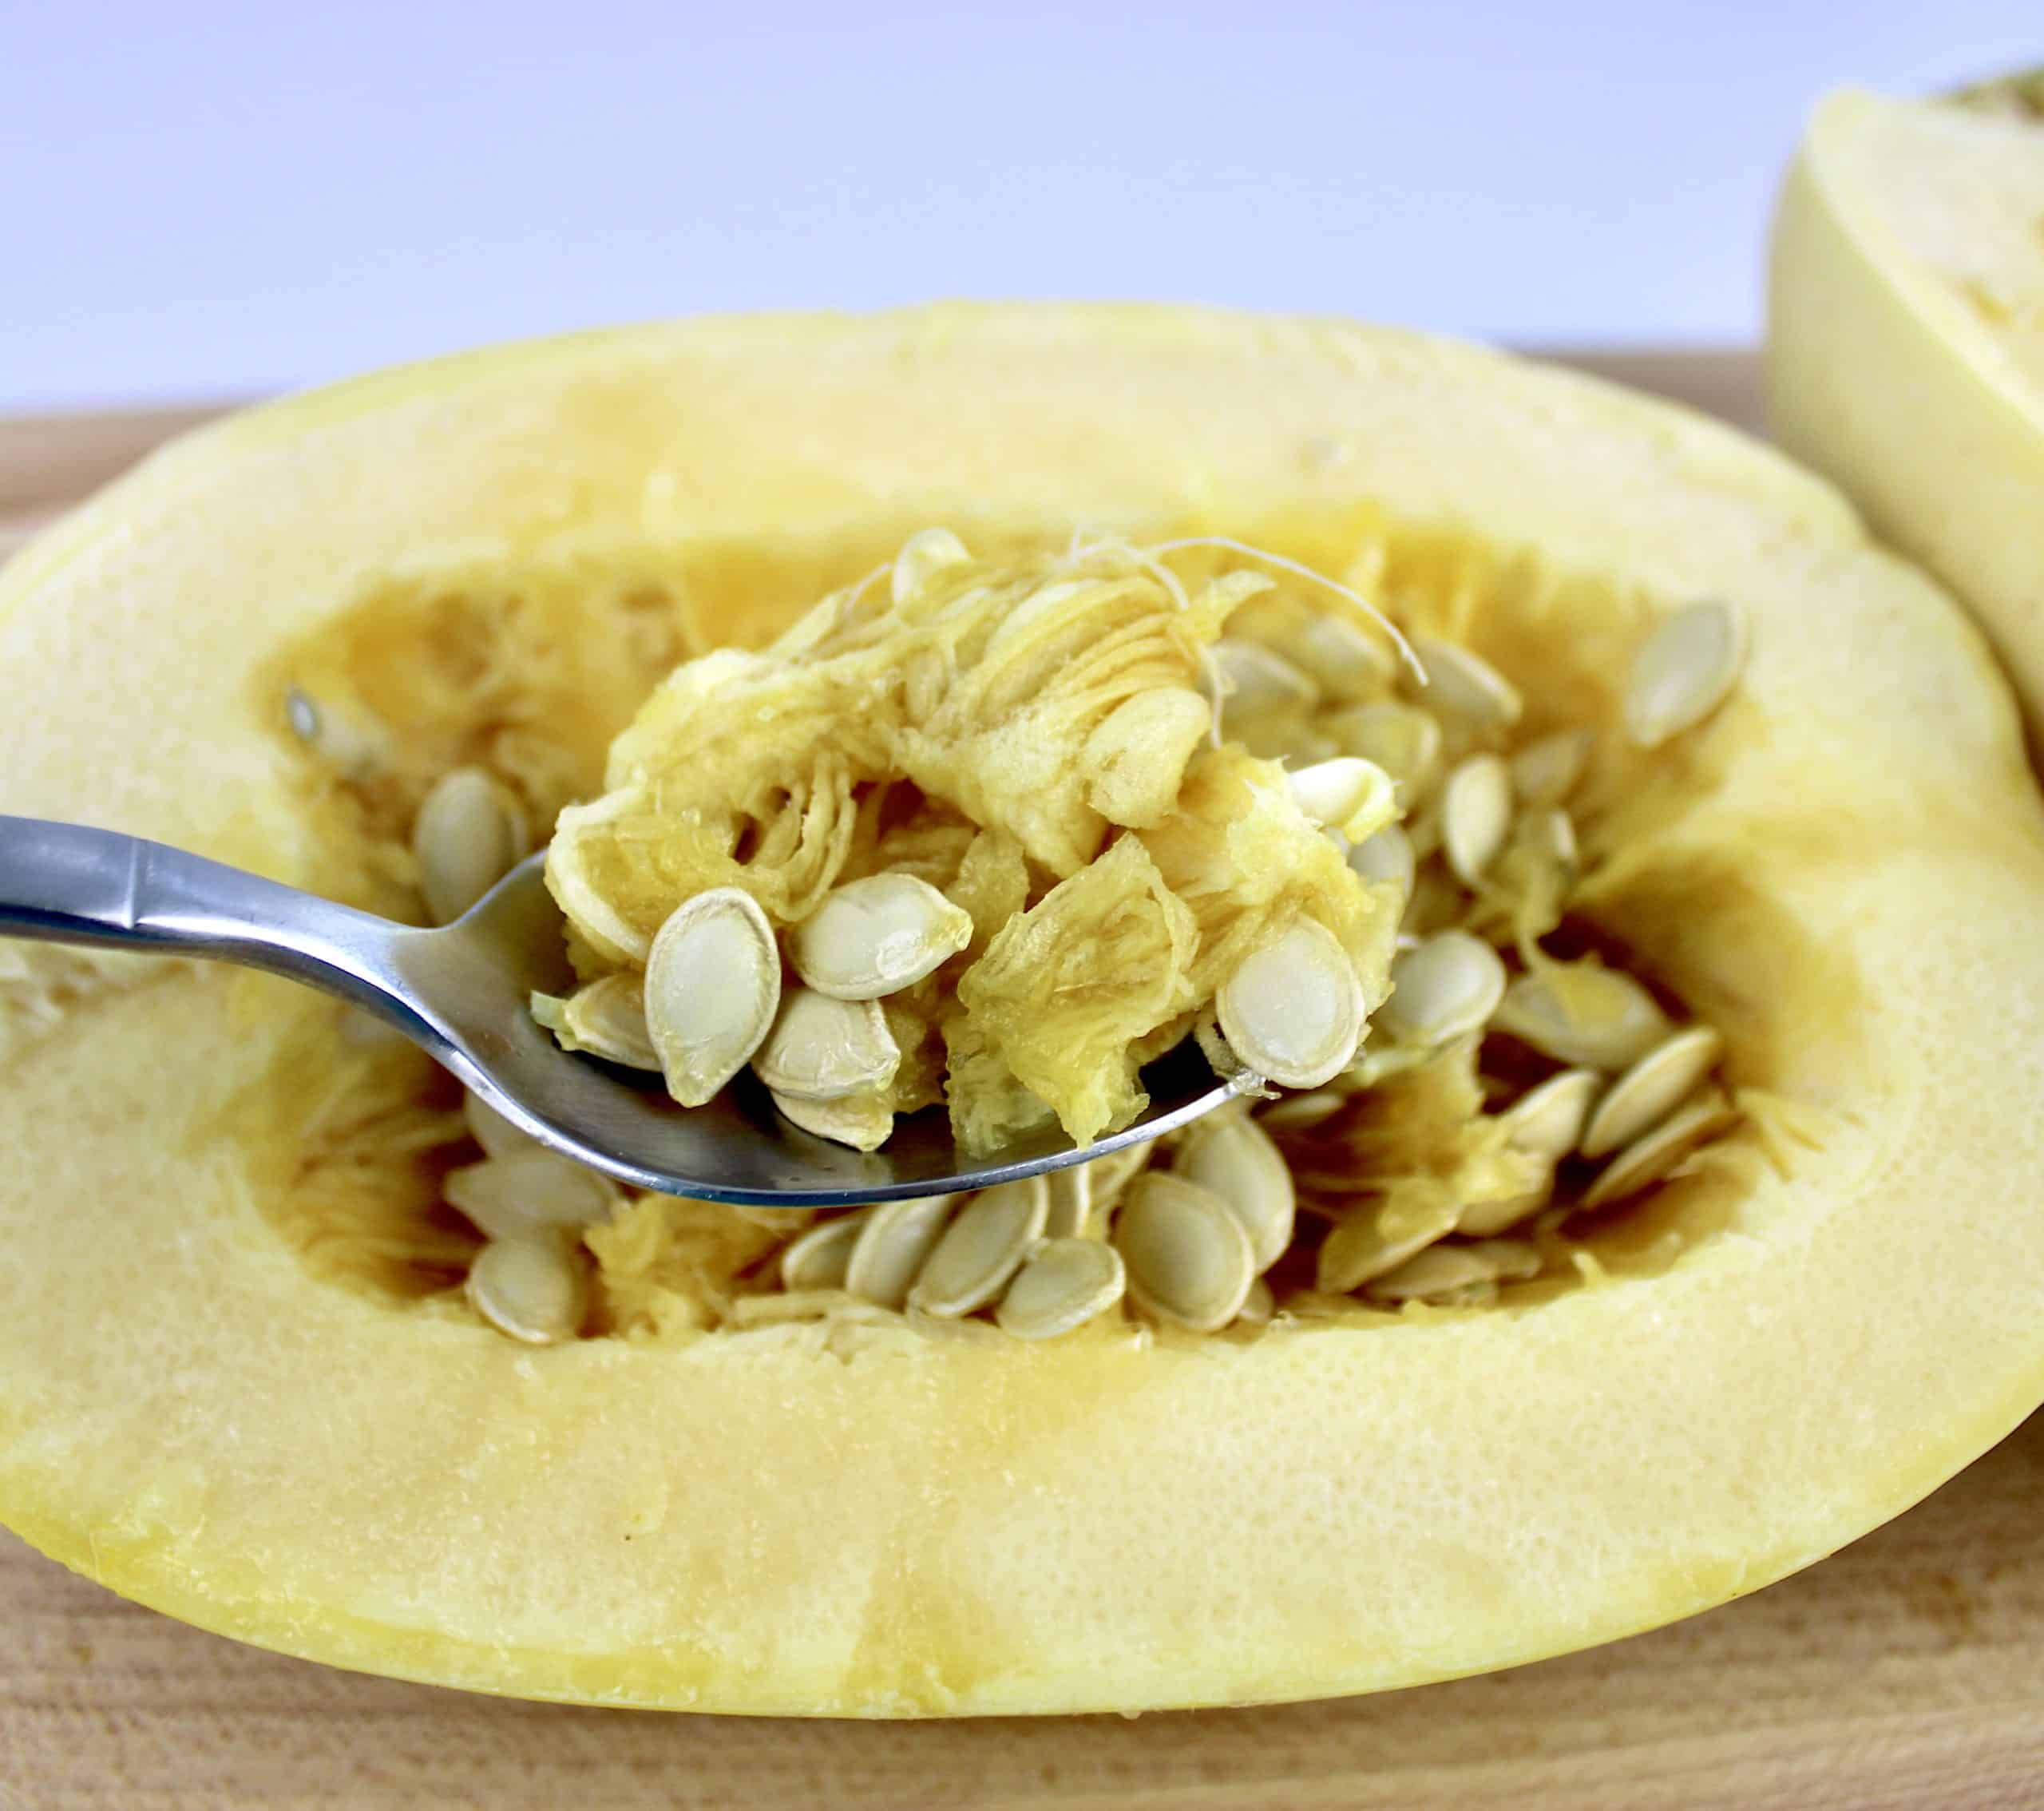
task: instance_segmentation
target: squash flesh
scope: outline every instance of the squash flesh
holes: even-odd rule
[[[1876,531],[1948,583],[1981,619],[2022,698],[2033,748],[2044,747],[2044,122],[1977,114],[1947,104],[1897,101],[1847,89],[1820,103],[1779,197],[1770,264],[1766,361],[1770,422],[1786,447],[1835,480],[1865,512]]]
[[[365,545],[439,549],[473,540],[515,549],[567,530],[639,545],[677,506],[726,537],[838,537],[911,497],[920,520],[957,519],[1000,502],[1013,529],[1111,507],[1163,528],[1210,509],[1214,485],[1245,529],[1304,498],[1337,517],[1377,510],[1407,529],[1399,557],[1487,569],[1457,629],[1551,644],[1555,621],[1576,629],[1593,708],[1598,648],[1622,644],[1632,589],[1720,589],[1755,612],[1745,708],[1713,732],[1671,817],[1643,792],[1638,832],[1599,909],[1733,1035],[1741,1072],[1804,1107],[1821,1128],[1821,1162],[1695,1179],[1609,1253],[1614,1281],[1503,1312],[1317,1329],[1241,1345],[1080,1335],[1056,1346],[779,1328],[678,1343],[594,1341],[533,1355],[430,1304],[309,1280],[264,1215],[258,1149],[218,1135],[324,1011],[261,981],[128,976],[36,1039],[11,1072],[0,1278],[0,1506],[46,1548],[146,1600],[249,1639],[378,1670],[537,1695],[753,1710],[900,1714],[1206,1702],[1367,1689],[1523,1659],[1664,1620],[1766,1581],[1920,1495],[2023,1414],[2040,1373],[2038,1229],[2020,1209],[2041,1141],[2038,1020],[2043,842],[2010,715],[1975,639],[1923,580],[1868,548],[1832,495],[1733,435],[1487,355],[1338,327],[1134,312],[977,311],[815,326],[705,325],[461,363],[256,417],[160,462],[29,553],[0,602],[0,687],[51,658],[75,692],[38,693],[31,707],[45,759],[6,779],[6,808],[121,823],[289,875],[316,875],[329,845],[279,772],[274,728],[200,664],[278,608],[313,624]],[[164,790],[105,745],[80,616],[164,657],[163,600],[240,569],[217,543],[235,539],[248,485],[291,503],[290,535],[250,537],[245,580],[194,619],[189,688],[121,693],[182,779]],[[827,354],[819,441],[842,462],[797,465],[753,420],[778,385],[788,335]],[[941,438],[947,398],[962,382],[1009,425],[998,458]],[[166,1051],[203,1052],[203,1088],[165,1092]],[[463,449],[393,484],[391,447]],[[1945,705],[1936,741],[1865,735]],[[1161,475],[1141,448],[1179,423],[1182,467]],[[1356,454],[1311,476],[1308,448],[1330,434]],[[1053,457],[1081,420],[1095,436],[1083,466]]]

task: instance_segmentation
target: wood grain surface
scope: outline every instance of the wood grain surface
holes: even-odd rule
[[[399,1808],[703,1805],[770,1811],[806,1806],[1230,1807],[1697,1805],[1805,1811],[1875,1806],[1985,1807],[2044,1803],[2044,1422],[2035,1420],[1911,1513],[1800,1576],[1701,1618],[1610,1647],[1500,1674],[1380,1697],[1249,1710],[919,1725],[840,1724],[672,1717],[519,1704],[350,1674],[249,1649],[133,1607],[0,1534],[0,1805],[12,1811],[355,1805]],[[0,422],[0,551],[207,410]],[[1753,361],[1732,354],[1578,355],[1575,362],[1752,424],[1758,402]]]

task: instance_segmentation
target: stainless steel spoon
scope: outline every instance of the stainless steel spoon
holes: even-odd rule
[[[783,1119],[748,1075],[705,1108],[681,1109],[652,1077],[564,1052],[530,1017],[529,995],[570,985],[560,913],[543,883],[541,856],[524,861],[458,921],[435,930],[403,925],[152,841],[69,823],[0,815],[0,935],[217,959],[278,973],[339,997],[394,1026],[504,1116],[548,1146],[637,1187],[707,1199],[791,1208],[846,1204],[969,1190],[1081,1162],[1188,1123],[1258,1084],[1250,1076],[1221,1084],[1195,1049],[1183,1046],[1145,1072],[1151,1104],[1135,1124],[1080,1149],[1053,1130],[969,1160],[957,1149],[941,1108],[903,1118],[883,1148],[866,1155],[810,1135]]]

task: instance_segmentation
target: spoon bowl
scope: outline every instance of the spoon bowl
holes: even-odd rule
[[[1180,1127],[1261,1085],[1253,1075],[1218,1080],[1194,1046],[1182,1045],[1144,1072],[1151,1104],[1134,1124],[1081,1148],[1052,1126],[989,1153],[961,1152],[941,1107],[903,1117],[881,1149],[865,1154],[802,1131],[775,1111],[764,1088],[746,1074],[706,1106],[684,1109],[667,1096],[659,1077],[564,1051],[531,1016],[529,996],[572,986],[561,915],[544,883],[544,855],[528,857],[454,922],[432,930],[401,925],[161,844],[79,825],[0,816],[0,935],[224,960],[287,976],[367,1010],[414,1040],[500,1114],[544,1144],[636,1187],[703,1199],[798,1210],[964,1191],[1086,1161]]]

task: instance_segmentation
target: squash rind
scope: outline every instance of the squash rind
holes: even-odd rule
[[[1709,1195],[1725,1218],[1670,1265],[1524,1308],[1214,1342],[1091,1330],[1049,1345],[783,1326],[656,1349],[609,1339],[525,1351],[457,1314],[315,1283],[262,1221],[240,1152],[207,1128],[315,1009],[280,986],[204,972],[121,973],[9,1071],[0,1136],[0,1518],[45,1551],[141,1601],[245,1640],[344,1666],[516,1695],[727,1711],[886,1715],[1106,1710],[1280,1699],[1401,1686],[1532,1659],[1651,1627],[1769,1583],[1896,1513],[2000,1437],[2044,1396],[2044,1223],[2030,1196],[2044,1155],[2044,827],[2005,691],[1973,632],[1935,585],[1873,546],[1829,489],[1730,430],[1598,384],[1408,334],[1190,310],[1016,307],[684,323],[466,355],[259,410],[173,446],[45,537],[0,576],[0,708],[38,755],[0,774],[0,807],[130,827],[291,878],[315,870],[266,727],[238,688],[263,651],[335,606],[365,560],[557,537],[817,531],[884,511],[933,521],[1110,515],[1129,526],[1366,497],[1666,594],[1735,596],[1754,624],[1739,720],[1713,728],[1718,790],[1654,842],[1658,862],[1734,864],[1769,915],[1662,925],[1663,953],[1741,1005],[1775,1087],[1822,1117],[1824,1155]]]
[[[1982,178],[1971,160],[1954,163],[1947,141],[1990,133],[2032,141],[2030,193],[2044,192],[2044,126],[1980,118],[1946,105],[1896,101],[1846,89],[1820,103],[1781,191],[1774,228],[1769,290],[1766,379],[1771,426],[1785,446],[1837,482],[1865,513],[1875,531],[1949,584],[1982,620],[2023,699],[2033,747],[2044,747],[2044,371],[2027,371],[1954,286],[1912,254],[1868,164],[1873,155],[1906,156],[1919,186],[1970,187]],[[2030,311],[2044,309],[2041,294],[2026,299]]]

